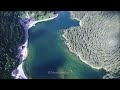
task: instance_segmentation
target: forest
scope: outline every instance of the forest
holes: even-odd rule
[[[55,15],[53,14],[56,14],[56,11],[21,11],[19,16],[20,18],[24,18],[26,16],[31,16],[29,17],[36,19],[34,20],[38,20],[48,18]]]
[[[22,26],[19,22],[19,20],[26,17],[26,16],[30,16],[30,17],[35,19],[35,20],[47,18],[52,16],[57,13],[54,11],[0,11],[0,79],[13,79],[13,77],[11,75],[12,71],[17,68],[17,67],[19,64],[18,58],[16,57],[18,52],[18,47],[21,45],[25,42],[24,37],[25,39],[24,32],[25,34],[24,29]]]
[[[107,72],[107,74],[102,77],[105,79],[116,79],[120,78],[120,12],[118,11],[71,11],[71,18],[76,19],[78,19],[80,22],[80,26],[76,27],[72,27],[66,30],[65,31],[64,36],[66,40],[65,41],[65,42],[71,51],[76,54],[84,61],[88,64],[96,68],[102,68],[106,70]]]
[[[24,44],[24,32],[23,28],[19,22],[17,21],[21,18],[18,17],[20,12],[16,11],[0,11],[0,79],[8,79],[12,78],[11,75],[12,70],[16,68],[17,67],[19,63],[18,64],[18,60],[16,56],[18,51],[17,50],[18,46],[22,44],[23,42]]]

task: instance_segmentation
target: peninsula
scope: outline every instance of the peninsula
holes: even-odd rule
[[[76,54],[80,59],[81,60],[92,67],[93,68],[100,69],[102,68],[106,70],[107,72],[107,74],[102,77],[106,79],[109,78],[120,78],[120,12],[118,11],[70,11],[72,20],[73,19],[76,19],[80,21],[80,26],[76,27],[72,27],[64,31],[64,34],[62,35],[65,39],[65,43],[68,47],[70,51]]]

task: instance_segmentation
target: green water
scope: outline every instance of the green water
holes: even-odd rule
[[[28,77],[35,79],[95,79],[102,78],[102,77],[105,73],[105,71],[103,70],[97,70],[92,68],[86,64],[81,61],[80,60],[77,56],[69,51],[67,47],[64,43],[64,39],[62,36],[64,30],[62,29],[66,29],[73,26],[78,26],[79,24],[79,22],[75,20],[70,19],[70,13],[66,11],[61,11],[60,10],[59,15],[56,19],[46,22],[44,22],[36,24],[36,26],[31,28],[29,31],[29,47],[28,45],[29,50],[29,54],[26,60],[24,65],[25,73],[26,73]]]

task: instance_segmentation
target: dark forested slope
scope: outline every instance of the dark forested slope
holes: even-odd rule
[[[17,69],[18,63],[18,59],[16,58],[18,46],[19,46],[25,42],[24,39],[24,32],[23,28],[24,29],[19,22],[19,20],[23,18],[30,17],[34,19],[35,20],[39,20],[49,18],[55,15],[57,13],[54,11],[0,11],[0,79],[11,78],[13,77],[11,77],[11,73],[16,67]]]
[[[18,66],[18,62],[16,57],[17,53],[17,50],[18,46],[24,42],[24,32],[23,28],[18,21],[19,19],[18,14],[19,16],[19,12],[17,11],[0,11],[0,79],[3,78],[12,78],[11,75],[12,70],[16,67]]]

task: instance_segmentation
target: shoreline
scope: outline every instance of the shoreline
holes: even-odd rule
[[[25,75],[23,65],[24,65],[24,61],[27,57],[28,53],[28,47],[27,49],[28,43],[28,38],[29,40],[28,35],[28,30],[36,24],[36,23],[41,22],[52,20],[58,17],[58,12],[57,15],[56,13],[54,17],[53,15],[53,17],[41,20],[37,20],[37,21],[34,20],[29,17],[26,18],[26,17],[22,19],[19,21],[22,26],[24,27],[25,33],[25,43],[22,45],[18,47],[19,52],[17,56],[16,56],[19,60],[19,64],[17,68],[18,69],[13,70],[11,74],[11,76],[12,76],[16,79],[27,79],[29,78]],[[26,19],[30,20],[26,25],[25,20]]]
[[[69,51],[79,57],[80,60],[84,63],[90,66],[91,68],[99,70],[102,69],[102,67],[96,67],[90,64],[86,61],[82,59],[80,55],[73,51],[70,47],[69,43],[65,42],[67,41],[67,39],[64,34],[65,34],[65,31],[62,35],[62,36],[65,40],[64,41],[65,45],[68,47]],[[106,70],[107,69],[105,69],[105,70]],[[104,69],[104,68],[103,68],[103,69]]]
[[[79,21],[79,25],[82,26],[82,21],[80,19],[76,18],[75,19],[72,15],[72,13],[73,12],[69,11],[70,13],[70,17],[71,19]]]
[[[28,29],[29,29],[35,25],[36,23],[43,22],[47,21],[52,20],[58,17],[58,14],[57,14],[53,17],[41,20],[34,21],[33,23],[29,25]]]

